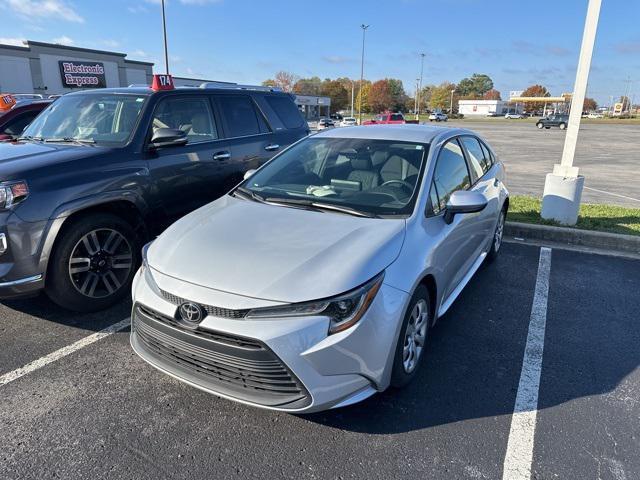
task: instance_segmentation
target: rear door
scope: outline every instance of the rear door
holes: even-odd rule
[[[295,104],[292,98],[288,95],[267,93],[254,96],[259,107],[265,115],[273,131],[273,144],[278,145],[278,149],[271,152],[272,155],[309,134],[309,129],[306,121],[302,116],[299,109]]]
[[[242,180],[244,173],[249,170],[257,168],[264,163],[282,147],[274,141],[272,130],[250,94],[215,94],[213,98],[221,119],[224,134],[224,138],[218,145],[214,155],[219,165],[224,171],[223,188],[227,191]]]
[[[152,137],[154,130],[161,128],[174,128],[182,130],[187,134],[188,144],[181,146],[172,146],[149,151],[148,163],[158,200],[158,204],[169,222],[193,210],[218,197],[223,193],[222,186],[223,171],[219,162],[214,156],[220,149],[220,135],[218,123],[210,99],[205,95],[170,95],[160,100],[154,110],[148,140]]]

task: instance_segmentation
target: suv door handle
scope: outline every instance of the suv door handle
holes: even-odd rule
[[[214,154],[213,157],[214,160],[226,160],[230,158],[231,156],[231,154],[227,151],[222,151]]]
[[[494,187],[498,187],[500,184],[500,180],[497,178],[495,178],[494,181]]]
[[[270,151],[274,151],[279,149],[281,147],[277,144],[271,144],[267,146],[266,145],[265,150]]]

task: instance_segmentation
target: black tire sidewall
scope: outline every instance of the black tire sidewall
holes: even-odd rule
[[[498,255],[500,250],[496,251],[494,247],[495,247],[495,233],[498,227],[497,223],[492,236],[489,250],[487,253],[486,261],[490,263],[494,261]],[[501,211],[500,215],[504,215],[504,221],[506,224],[506,215],[507,213],[504,207]],[[503,235],[504,237],[504,232]]]
[[[105,309],[116,303],[129,294],[132,281],[140,261],[141,241],[132,226],[127,222],[116,215],[105,213],[97,213],[83,216],[73,220],[69,224],[64,226],[57,239],[49,261],[47,276],[45,282],[45,291],[50,298],[59,305],[70,310],[82,312],[91,312]],[[77,242],[85,235],[91,231],[100,228],[111,228],[121,233],[129,243],[133,253],[133,266],[126,280],[114,294],[103,298],[89,298],[77,291],[68,274],[68,266],[69,258]]]
[[[415,377],[420,368],[426,354],[426,348],[428,344],[430,327],[433,322],[432,315],[432,308],[428,289],[423,285],[419,285],[416,289],[405,313],[403,321],[396,344],[390,384],[395,388],[401,388],[409,384]],[[403,364],[403,351],[405,334],[411,313],[416,304],[420,299],[424,299],[427,304],[429,314],[427,332],[425,344],[420,358],[414,370],[410,373],[405,372]]]

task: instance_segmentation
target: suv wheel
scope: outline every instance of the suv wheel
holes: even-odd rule
[[[420,285],[416,290],[407,309],[397,342],[391,378],[391,385],[396,388],[403,387],[410,383],[414,378],[422,360],[431,323],[431,313],[429,292],[425,286]]]
[[[113,305],[129,293],[131,283],[139,262],[140,240],[130,224],[119,217],[111,214],[92,214],[79,218],[66,226],[60,235],[51,258],[46,283],[46,293],[54,302],[65,308],[77,311],[86,312],[101,310]]]
[[[566,124],[564,123],[560,123],[559,126],[560,130],[565,130],[566,128]]]
[[[544,127],[543,123],[539,122],[536,125],[538,129],[540,129],[544,128]]]

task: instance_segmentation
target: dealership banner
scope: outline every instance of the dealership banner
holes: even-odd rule
[[[63,88],[106,88],[106,83],[104,65],[99,62],[60,61],[59,66]]]

